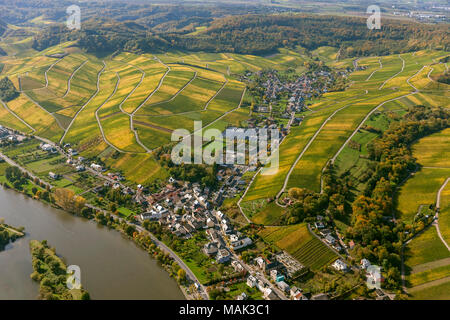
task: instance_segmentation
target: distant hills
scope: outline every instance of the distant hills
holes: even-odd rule
[[[91,53],[101,52],[128,51],[139,53],[173,49],[214,52],[232,52],[244,54],[265,54],[270,53],[281,47],[294,47],[298,45],[313,50],[321,46],[329,46],[341,48],[341,57],[393,54],[423,49],[450,49],[450,37],[448,24],[430,25],[398,20],[383,20],[381,30],[368,30],[365,18],[301,14],[273,14],[268,15],[240,15],[216,19],[207,26],[195,33],[161,31],[130,21],[119,22],[111,19],[92,19],[83,22],[82,30],[69,32],[63,25],[50,27],[36,36],[33,48],[41,50],[66,40],[77,40],[80,47]]]

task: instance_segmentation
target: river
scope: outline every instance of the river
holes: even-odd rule
[[[29,239],[48,240],[49,245],[56,248],[57,253],[65,258],[67,265],[78,265],[81,269],[81,281],[83,285],[89,292],[92,299],[185,299],[175,280],[169,277],[168,273],[161,267],[148,254],[118,232],[96,224],[92,221],[77,217],[25,196],[12,190],[0,188],[0,218],[4,218],[6,223],[16,227],[25,226],[26,236],[7,246],[5,251],[0,252],[0,299],[37,299],[39,291],[39,285],[29,278],[32,272],[31,259],[29,251]]]

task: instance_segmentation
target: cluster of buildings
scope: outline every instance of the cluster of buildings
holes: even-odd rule
[[[54,154],[58,153],[58,150],[53,145],[46,143],[41,143],[39,147],[40,147],[41,150],[49,153]]]
[[[287,105],[286,111],[290,113],[295,112],[301,112],[305,107],[305,100],[313,97],[317,97],[324,93],[328,92],[328,89],[332,86],[335,79],[333,74],[327,71],[316,71],[309,74],[303,75],[299,77],[296,81],[286,84],[285,88],[290,94],[290,98]],[[323,81],[318,81],[319,77]]]
[[[141,201],[145,201],[147,210],[139,216],[141,220],[151,220],[157,222],[175,235],[181,238],[189,238],[196,232],[205,230],[210,240],[210,242],[203,248],[204,252],[210,256],[217,256],[216,260],[223,264],[230,260],[230,256],[224,251],[236,251],[251,245],[252,241],[235,230],[227,217],[220,211],[214,210],[211,201],[218,205],[216,201],[220,198],[224,196],[224,189],[226,186],[231,187],[236,184],[235,178],[240,169],[233,168],[228,170],[224,169],[219,170],[218,174],[223,178],[223,186],[219,191],[213,192],[207,187],[202,188],[198,183],[188,183],[180,184],[171,178],[168,183],[159,193],[151,194],[147,196],[141,196]]]
[[[286,113],[299,112],[303,111],[305,107],[305,100],[309,99],[313,97],[317,97],[324,93],[326,93],[335,81],[335,75],[328,71],[320,70],[309,72],[298,77],[293,81],[285,80],[281,81],[277,70],[272,70],[264,73],[260,71],[256,74],[259,77],[263,77],[264,80],[260,83],[260,87],[264,89],[264,97],[262,105],[254,106],[254,111],[262,113],[270,112],[270,103],[279,100],[281,94],[287,93],[290,97],[285,110]],[[248,76],[244,77],[248,80]]]
[[[327,228],[327,224],[324,219],[322,215],[317,215],[316,220],[313,225],[314,227],[318,232],[319,236],[321,236],[324,241],[332,247],[338,252],[341,252],[343,249],[339,243],[339,241],[335,235],[334,235],[333,231]]]
[[[439,14],[428,12],[430,13],[421,12],[417,11],[417,12],[413,11],[405,12],[396,11],[392,13],[396,16],[400,16],[412,18],[420,21],[437,22],[442,22],[446,20],[447,18],[445,14]],[[449,11],[448,8],[447,11]]]
[[[262,292],[263,296],[264,299],[269,300],[279,300],[279,298],[275,293],[269,286],[265,285],[263,281],[258,279],[252,275],[250,275],[247,279],[246,284],[251,288],[257,288],[258,290]]]
[[[270,260],[264,257],[260,256],[254,259],[254,264],[258,270],[270,278],[275,283],[276,287],[282,291],[286,295],[291,297],[291,299],[298,300],[303,300],[307,299],[303,295],[300,290],[295,287],[291,288],[286,281],[294,276],[295,273],[304,268],[304,266],[284,252],[280,252],[271,259]],[[269,289],[260,279],[258,282],[254,276],[249,276],[247,280],[247,285],[251,287],[257,287],[262,292],[265,299],[272,299],[271,294],[273,289]]]
[[[19,143],[24,141],[27,137],[23,135],[15,133],[15,132],[11,130],[0,125],[0,143]]]
[[[78,153],[73,153],[66,161],[66,163],[73,166],[77,172],[81,172],[86,170],[84,163],[85,159],[84,157],[80,156],[76,159],[73,157]]]

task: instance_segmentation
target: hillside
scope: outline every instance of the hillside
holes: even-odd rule
[[[192,33],[163,31],[142,25],[99,18],[84,21],[82,31],[67,32],[65,26],[52,26],[37,36],[33,45],[34,49],[41,50],[65,41],[76,40],[81,47],[91,53],[111,52],[122,50],[139,53],[152,51],[179,50],[217,52],[233,52],[243,54],[264,54],[273,53],[280,48],[293,48],[298,45],[311,50],[324,46],[341,48],[341,58],[374,55],[384,55],[428,48],[447,50],[450,46],[448,28],[444,25],[430,25],[392,20],[384,20],[381,30],[368,30],[364,18],[329,16],[320,16],[300,14],[290,15],[243,15],[216,19],[203,29]],[[128,37],[130,33],[134,34],[132,40]]]

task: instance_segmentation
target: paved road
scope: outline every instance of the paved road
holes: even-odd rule
[[[361,122],[358,126],[353,132],[350,136],[341,147],[331,160],[332,163],[334,163],[336,159],[345,147],[361,128],[374,112],[375,112],[381,107],[387,103],[398,100],[417,93],[419,92],[419,90],[409,82],[411,78],[415,77],[424,67],[422,67],[419,71],[407,79],[407,83],[415,90],[413,92],[400,96],[399,97],[387,100],[381,103],[371,110]]]
[[[170,102],[174,100],[180,93],[184,91],[184,89],[196,79],[198,74],[194,69],[194,76],[181,88],[173,95],[170,99],[162,101],[152,104],[148,105],[150,106],[154,106]],[[189,69],[193,70],[190,68],[189,68]]]
[[[224,117],[240,108],[242,104],[247,88],[245,87],[242,94],[241,99],[238,106],[235,108],[224,113],[219,117],[214,120],[205,126],[198,130],[193,132],[190,134],[184,137],[183,139],[187,138],[188,136],[192,136],[196,133],[201,131],[209,127],[215,123],[220,120]]]
[[[216,93],[208,100],[203,109],[203,111],[206,111],[209,105],[224,88],[228,83],[229,81],[227,78],[226,80],[222,85],[220,89],[216,91]]]
[[[205,300],[209,300],[209,296],[207,292],[205,287],[201,283],[195,275],[191,270],[178,255],[174,252],[166,245],[162,242],[157,239],[154,235],[142,227],[134,224],[130,224],[135,226],[140,232],[148,233],[155,244],[156,245],[171,256],[179,265],[183,270],[185,270],[188,277],[199,285],[201,289],[201,294]]]
[[[142,73],[141,78],[139,82],[129,93],[121,102],[119,105],[119,109],[125,114],[129,116],[132,115],[121,108],[123,105],[128,99],[141,85],[146,75],[145,71],[140,68],[137,66],[130,64],[123,63],[126,65],[132,66],[133,67]],[[116,74],[118,75],[117,71]]]
[[[61,58],[59,59],[55,62],[49,66],[49,68],[45,71],[44,75],[46,83],[45,86],[45,88],[47,88],[49,84],[48,76],[48,72],[53,68],[53,66],[60,62],[63,58]]]
[[[95,111],[95,116],[104,142],[112,148],[119,152],[124,153],[130,153],[121,149],[120,149],[110,142],[107,138],[104,132],[102,124],[99,116],[98,113],[103,106],[114,96],[117,90],[121,80],[119,74],[116,72],[117,81],[114,90],[110,95]]]
[[[201,295],[208,301],[209,297],[205,288],[200,282],[194,274],[189,268],[183,261],[183,260],[176,255],[170,248],[160,241],[152,234],[148,231],[139,225],[133,224],[118,217],[120,221],[123,221],[130,225],[134,226],[138,230],[141,232],[148,233],[152,239],[155,244],[163,250],[167,252],[180,266],[192,280],[197,282],[200,286],[202,290]],[[42,180],[36,176],[31,172],[25,168],[21,166],[7,156],[0,152],[0,157],[4,159],[10,165],[18,167],[21,171],[26,173],[33,179],[38,179],[42,183],[51,188],[54,186]],[[99,173],[94,171],[95,175],[100,175],[102,178],[114,183],[117,181],[114,180],[99,174]],[[86,204],[87,207],[104,212],[106,212],[105,210],[89,204]],[[61,152],[61,148],[52,143]],[[67,156],[63,151],[62,154]],[[44,139],[46,142],[48,140]]]
[[[436,228],[438,235],[443,244],[446,246],[449,251],[450,251],[450,247],[443,237],[440,231],[438,218],[439,218],[440,203],[441,199],[441,194],[446,187],[450,180],[450,178],[447,178],[446,180],[439,190],[437,194],[436,205],[436,211],[435,220],[433,223]]]
[[[276,196],[276,202],[279,206],[283,206],[282,205],[278,203],[278,201],[280,197],[285,191],[287,187],[289,180],[290,176],[298,163],[309,148],[315,140],[327,123],[340,111],[346,108],[354,103],[355,102],[352,102],[336,110],[324,121],[320,127],[315,133],[311,139],[310,139],[289,170],[285,179],[284,182],[282,189],[280,190]],[[369,90],[366,90],[365,94],[367,94]]]
[[[381,86],[379,87],[379,91],[380,90],[384,87],[386,83],[397,76],[402,72],[403,72],[405,65],[405,61],[400,55],[399,53],[398,57],[402,60],[402,67],[400,71],[389,78],[383,82]]]
[[[31,130],[34,132],[37,130],[33,128],[33,127],[20,117],[13,111],[8,107],[6,103],[3,102],[3,100],[0,100],[0,102],[6,110],[10,113],[21,122]]]
[[[50,112],[42,106],[36,101],[29,96],[26,92],[22,92],[28,97],[28,99],[41,109],[46,113],[52,116],[58,125],[62,130],[66,130],[65,129],[62,125],[59,120],[54,114]]]
[[[167,75],[171,70],[170,66],[169,66],[163,62],[158,58],[154,56],[155,60],[156,60],[167,68],[166,72],[165,73],[161,78],[158,84],[158,85],[146,98],[130,115],[130,127],[133,132],[134,132],[135,138],[138,144],[142,146],[146,151],[148,153],[152,152],[151,151],[151,150],[145,146],[142,142],[139,137],[138,132],[134,127],[134,117],[137,112],[142,108],[155,93],[159,90],[163,83]]]
[[[71,86],[71,82],[74,76],[88,61],[89,60],[85,60],[78,68],[74,70],[68,80],[68,84],[67,89],[65,93],[62,98],[64,98],[69,94]]]
[[[251,223],[251,221],[245,214],[240,204],[246,195],[252,184],[258,175],[262,168],[261,166],[255,173],[249,183],[244,192],[238,201],[237,204],[242,215],[244,216],[248,223]]]
[[[52,185],[42,180],[31,172],[14,161],[8,157],[4,154],[0,152],[0,158],[4,159],[9,165],[17,167],[24,173],[28,174],[33,180],[38,179],[40,183],[42,183],[47,186],[51,188],[52,186]]]
[[[365,81],[366,81],[370,80],[373,75],[378,71],[382,69],[383,67],[382,62],[380,57],[379,59],[379,63],[380,67],[372,72]]]
[[[441,194],[450,180],[448,177],[439,190],[436,197],[436,213],[433,222],[417,233],[402,245],[401,259],[402,263],[401,269],[402,287],[404,292],[408,292],[406,285],[405,269],[404,260],[404,248],[414,239],[426,231],[431,225],[435,226],[439,237],[442,242],[447,248],[450,252],[450,247],[442,236],[439,229],[438,218],[440,206]]]

